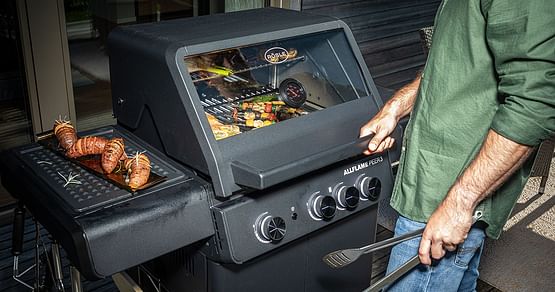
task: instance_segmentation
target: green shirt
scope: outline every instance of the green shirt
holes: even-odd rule
[[[421,81],[419,92],[404,139],[398,176],[390,204],[402,215],[416,221],[425,222],[443,199],[454,182],[476,155],[490,129],[511,140],[522,144],[534,146],[555,133],[555,0],[443,0],[436,16],[432,45]],[[528,178],[531,164],[530,160],[493,194],[484,200],[477,208],[485,213],[482,220],[489,224],[486,232],[489,237],[498,238]]]

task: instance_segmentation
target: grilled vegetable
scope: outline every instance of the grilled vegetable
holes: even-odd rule
[[[246,111],[248,112],[243,112],[243,118],[246,119],[253,119],[257,118],[257,114],[256,113],[251,111]],[[239,113],[238,116],[240,116]]]
[[[55,120],[54,129],[54,133],[58,140],[60,145],[63,149],[68,150],[78,139],[74,128],[69,121],[63,120]]]
[[[261,120],[254,120],[253,124],[255,128],[259,128],[264,126],[264,122]]]
[[[246,102],[240,102],[239,105],[239,109],[244,110],[242,111],[249,110],[249,109],[254,111],[265,112],[274,111],[285,105],[286,104],[282,101],[278,101],[258,102],[250,102],[244,101]]]
[[[269,113],[273,111],[273,107],[274,108],[276,107],[274,106],[270,103],[266,103],[265,106],[264,112],[265,111],[267,113]]]
[[[250,101],[255,102],[270,102],[277,99],[277,96],[275,95],[260,95],[255,97]]]
[[[246,119],[244,120],[253,119],[270,120],[274,120],[276,116],[272,113],[264,113],[248,111],[244,112],[238,112],[234,111],[232,114],[233,119],[236,120],[239,118]]]
[[[261,113],[265,112],[266,107],[265,103],[258,103],[253,106],[253,111],[259,112]]]
[[[290,119],[295,117],[295,115],[294,113],[290,113],[281,111],[279,112],[277,112],[276,115],[278,121],[282,121]]]
[[[74,158],[87,155],[102,154],[108,141],[106,138],[100,137],[93,137],[87,136],[89,137],[84,137],[77,140],[67,151],[66,156],[70,158]]]
[[[102,153],[101,163],[103,170],[107,173],[111,173],[115,169],[125,152],[124,143],[123,139],[119,138],[113,138],[107,142],[105,147]]]
[[[264,126],[265,125],[264,121],[257,119],[247,119],[245,122],[245,126],[253,128],[259,128]],[[269,121],[268,121],[268,122],[272,123]]]
[[[137,153],[136,155],[130,158],[125,161],[125,166],[128,172],[128,176],[129,180],[128,184],[131,189],[137,189],[143,185],[147,182],[150,175],[150,169],[151,167],[149,158],[145,154],[141,153]]]

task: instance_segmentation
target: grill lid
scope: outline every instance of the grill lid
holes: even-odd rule
[[[262,9],[193,19],[176,20],[167,23],[120,27],[111,33],[109,44],[114,111],[120,123],[148,142],[175,159],[211,177],[216,196],[227,197],[238,191],[267,188],[360,153],[363,141],[357,141],[360,126],[378,111],[381,101],[350,30],[343,22],[332,18],[285,10]],[[258,19],[257,25],[245,26],[245,21],[251,23],[253,18]],[[199,31],[215,33],[200,36]]]

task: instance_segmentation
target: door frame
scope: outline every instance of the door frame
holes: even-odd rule
[[[65,23],[64,0],[17,0],[17,6],[22,44],[22,49],[28,95],[31,113],[32,126],[35,136],[52,128],[54,121],[60,117],[74,121],[76,116],[74,103],[70,61]]]

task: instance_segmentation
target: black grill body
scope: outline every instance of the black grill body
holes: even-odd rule
[[[359,138],[359,128],[380,109],[382,102],[350,30],[343,22],[333,18],[279,9],[261,9],[211,16],[118,27],[109,37],[110,66],[114,112],[118,120],[118,127],[97,130],[81,135],[123,135],[131,150],[146,149],[153,157],[153,169],[169,177],[165,182],[132,194],[97,181],[92,197],[87,189],[68,190],[59,186],[60,181],[37,161],[52,156],[35,144],[14,150],[4,158],[11,171],[3,175],[3,182],[12,193],[16,194],[68,252],[70,259],[88,278],[98,278],[142,264],[170,291],[360,291],[369,285],[372,257],[364,257],[342,270],[334,270],[324,264],[321,257],[334,250],[374,243],[379,195],[391,192],[393,183],[389,153],[365,157],[361,154],[369,138]],[[264,71],[252,71],[253,78],[273,80],[273,84],[266,84],[244,95],[284,94],[293,89],[276,85],[285,80],[306,97],[295,96],[295,103],[306,99],[312,108],[297,117],[222,139],[217,139],[207,113],[225,112],[230,96],[205,97],[198,84],[202,76],[193,74],[184,61],[201,56],[236,50],[250,64],[253,48],[264,47],[267,54],[281,44],[297,46],[285,63],[256,59],[251,65]],[[234,82],[247,78],[240,69],[226,78]],[[241,105],[249,99],[236,96],[232,106]],[[87,173],[69,164],[67,168],[88,177]],[[37,158],[27,157],[27,153],[36,153]],[[276,51],[289,52],[281,46]]]

